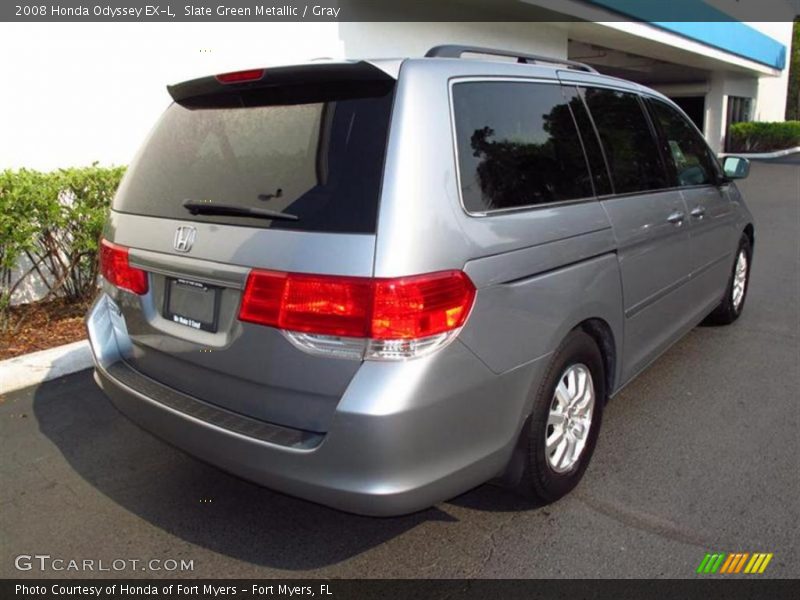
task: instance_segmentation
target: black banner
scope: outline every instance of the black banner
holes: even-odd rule
[[[640,0],[634,3],[627,0],[314,0],[285,0],[272,3],[255,0],[186,0],[182,2],[151,0],[94,1],[72,0],[11,0],[0,3],[0,21],[59,22],[97,21],[156,22],[184,21],[209,22],[347,21],[447,22],[568,21],[693,21],[702,22],[725,21],[791,21],[800,13],[800,0],[739,0],[724,11],[702,0]]]
[[[71,600],[89,598],[108,600],[163,598],[175,600],[192,600],[208,598],[258,600],[279,598],[333,600],[402,598],[467,600],[552,598],[565,600],[667,598],[715,600],[780,600],[799,597],[800,587],[797,581],[716,577],[704,580],[154,580],[3,580],[0,584],[0,596],[3,600],[32,599]]]

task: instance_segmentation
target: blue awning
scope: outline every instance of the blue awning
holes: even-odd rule
[[[586,0],[591,3],[614,11],[684,37],[776,69],[785,69],[787,50],[783,44],[744,23],[735,20],[725,13],[701,0],[670,0],[666,2],[651,2],[639,0]],[[663,20],[669,18],[677,20]]]

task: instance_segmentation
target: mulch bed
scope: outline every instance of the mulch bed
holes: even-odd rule
[[[0,322],[0,360],[9,358],[85,339],[84,317],[89,307],[90,302],[76,303],[58,299],[50,301],[10,307],[8,320],[5,326]]]

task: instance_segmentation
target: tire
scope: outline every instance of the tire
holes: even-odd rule
[[[710,324],[727,325],[737,320],[743,311],[749,284],[752,261],[752,250],[749,239],[745,234],[741,236],[724,296],[720,304],[710,313],[705,322]],[[740,288],[737,285],[737,271],[741,265],[740,261],[744,256],[744,281]]]
[[[535,392],[531,416],[523,432],[527,446],[525,455],[526,461],[519,490],[541,503],[554,502],[574,489],[582,477],[589,463],[597,441],[606,397],[605,374],[602,356],[594,340],[583,331],[573,330],[555,353],[543,379]],[[580,417],[580,411],[570,416],[567,422],[576,428],[566,438],[549,451],[546,447],[548,436],[553,443],[559,437],[551,418],[551,406],[557,414],[564,405],[562,401],[564,388],[557,395],[557,388],[562,384],[567,392],[580,387],[570,385],[570,374],[575,375],[574,383],[578,384],[581,374],[586,375],[593,391],[591,414]],[[576,442],[571,454],[569,437],[578,440],[576,433],[588,423],[588,430],[582,439],[582,449],[578,450],[580,443]],[[589,402],[585,394],[575,399],[576,407]],[[563,425],[561,430],[562,436],[566,430]],[[559,456],[559,447],[564,449]]]

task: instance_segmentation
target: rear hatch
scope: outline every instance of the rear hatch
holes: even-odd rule
[[[326,431],[338,401],[360,364],[355,360],[314,356],[296,348],[276,329],[239,321],[239,310],[248,273],[254,268],[288,272],[367,277],[372,275],[378,207],[395,80],[368,62],[318,64],[245,72],[191,81],[169,88],[175,102],[166,111],[128,171],[114,201],[105,239],[127,249],[130,264],[147,272],[148,290],[143,296],[120,291],[117,295],[130,340],[124,353],[129,366],[163,384],[238,413],[285,426],[320,432]]]

